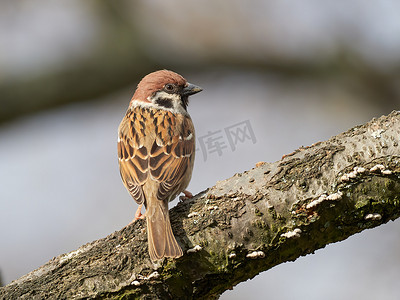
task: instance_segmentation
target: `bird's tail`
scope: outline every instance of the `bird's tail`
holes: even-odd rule
[[[146,212],[147,227],[148,241],[148,248],[150,257],[152,261],[160,259],[164,257],[168,257],[177,258],[183,255],[182,249],[178,244],[173,234],[170,222],[168,208],[168,204],[161,201],[155,205],[151,205]]]

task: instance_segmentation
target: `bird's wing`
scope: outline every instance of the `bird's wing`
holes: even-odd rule
[[[177,116],[169,112],[165,112],[163,117],[158,117],[157,133],[156,138],[150,151],[150,162],[149,160],[151,178],[159,183],[157,194],[157,199],[162,200],[166,199],[171,200],[185,188],[184,184],[186,180],[187,172],[191,172],[192,164],[195,152],[195,144],[194,127],[190,118],[182,115]],[[173,130],[169,130],[170,126],[168,124],[172,125]]]
[[[182,115],[176,115],[168,111],[162,110],[143,109],[137,107],[132,110],[128,109],[126,116],[122,121],[119,127],[118,153],[121,176],[124,184],[137,203],[141,204],[145,202],[145,196],[143,192],[143,186],[149,178],[159,183],[156,197],[160,200],[171,199],[181,192],[187,186],[181,186],[187,175],[187,171],[191,172],[192,164],[194,158],[195,148],[194,126],[190,118]]]
[[[148,178],[149,170],[149,152],[143,143],[145,126],[141,115],[129,109],[128,110],[119,127],[118,146],[118,154],[121,177],[125,186],[131,195],[138,204],[142,204],[145,203],[145,197],[142,186],[144,185]]]

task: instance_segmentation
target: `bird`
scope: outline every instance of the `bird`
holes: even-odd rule
[[[132,197],[139,205],[132,223],[138,219],[146,218],[149,256],[152,262],[166,257],[177,258],[183,255],[182,249],[177,242],[173,233],[169,217],[168,203],[178,196],[182,192],[186,198],[191,198],[192,194],[186,189],[191,179],[195,155],[195,129],[191,118],[187,110],[190,96],[202,91],[200,87],[190,83],[182,76],[172,71],[166,70],[159,70],[146,75],[138,84],[125,115],[118,128],[118,157],[120,173],[124,185]],[[141,209],[144,204],[146,211],[142,216]]]

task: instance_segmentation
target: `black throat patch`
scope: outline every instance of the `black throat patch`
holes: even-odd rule
[[[181,103],[184,109],[187,111],[188,102],[189,102],[188,96],[182,96],[181,101]]]

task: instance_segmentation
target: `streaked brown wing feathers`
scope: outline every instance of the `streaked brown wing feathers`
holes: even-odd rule
[[[150,156],[150,175],[156,180],[160,182],[160,185],[157,193],[157,197],[160,201],[170,196],[175,196],[175,194],[180,192],[179,188],[182,180],[191,162],[192,156],[194,152],[194,139],[186,140],[181,136],[174,136],[172,139],[172,144],[162,146],[158,146],[156,142],[154,142]]]
[[[170,112],[161,110],[155,111],[138,107],[127,111],[126,117],[121,123],[119,129],[119,134],[118,151],[121,175],[124,183],[134,199],[139,203],[143,203],[145,200],[142,187],[151,175],[151,179],[159,183],[157,194],[157,199],[162,200],[174,196],[181,191],[182,181],[191,163],[194,152],[194,138],[192,134],[194,131],[193,125],[190,119],[181,115],[177,116]],[[154,121],[148,122],[153,117]]]
[[[145,129],[144,118],[139,114],[128,110],[126,116],[120,124],[119,131],[118,152],[121,176],[124,184],[132,196],[139,204],[144,203],[145,199],[142,186],[148,180],[149,160],[148,150],[143,145]]]

